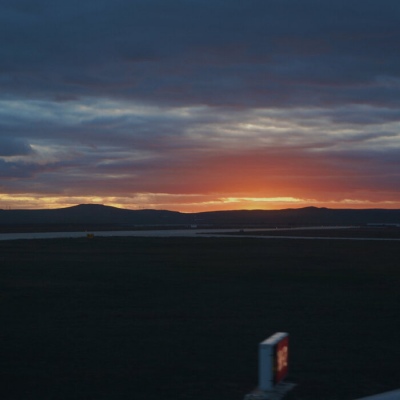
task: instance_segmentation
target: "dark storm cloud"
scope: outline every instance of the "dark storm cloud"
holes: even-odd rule
[[[400,4],[396,1],[364,1],[270,0],[228,1],[162,0],[110,0],[86,2],[70,1],[31,1],[3,1],[0,16],[0,87],[3,93],[62,99],[99,95],[168,103],[249,106],[281,106],[353,103],[399,105],[399,53],[397,49],[400,38]]]

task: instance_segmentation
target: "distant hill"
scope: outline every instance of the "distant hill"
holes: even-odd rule
[[[180,217],[185,215],[178,212],[159,210],[130,210],[95,204],[83,204],[71,207],[58,209],[28,210],[0,210],[0,224],[84,224],[94,224],[141,225],[155,225],[175,224],[180,223]]]
[[[71,207],[59,209],[27,210],[0,210],[0,225],[1,229],[16,228],[24,226],[49,227],[61,226],[66,229],[75,227],[93,229],[97,227],[112,229],[145,228],[155,226],[159,227],[198,226],[248,227],[292,226],[339,225],[390,224],[400,224],[400,210],[376,209],[357,210],[351,209],[334,209],[310,207],[295,209],[271,210],[242,210],[205,212],[188,214],[164,210],[130,210],[95,204],[84,204]]]

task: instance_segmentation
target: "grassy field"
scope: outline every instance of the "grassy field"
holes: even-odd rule
[[[57,399],[62,400],[144,399],[240,400],[257,385],[257,344],[276,331],[285,331],[290,333],[290,381],[299,384],[289,399],[319,400],[352,399],[400,387],[400,349],[399,345],[400,309],[400,247],[398,242],[293,240],[232,238],[99,238],[92,239],[0,241],[0,366],[2,379],[1,400]]]

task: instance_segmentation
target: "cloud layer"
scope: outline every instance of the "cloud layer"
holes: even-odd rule
[[[230,208],[277,208],[296,205],[326,205],[334,207],[400,207],[400,55],[398,51],[400,4],[394,0],[373,1],[267,0],[232,1],[206,0],[103,0],[80,2],[4,0],[0,6],[0,207],[36,208],[74,204],[78,202],[99,202],[133,208],[144,207],[166,208],[187,211]]]

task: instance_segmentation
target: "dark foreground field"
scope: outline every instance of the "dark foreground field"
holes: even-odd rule
[[[287,331],[290,335],[290,381],[299,384],[290,399],[346,400],[400,387],[400,250],[398,242],[290,240],[229,238],[96,238],[90,239],[36,240],[0,242],[0,347],[1,399],[79,400],[156,399],[227,400],[242,399],[257,383],[257,344],[275,331]]]

